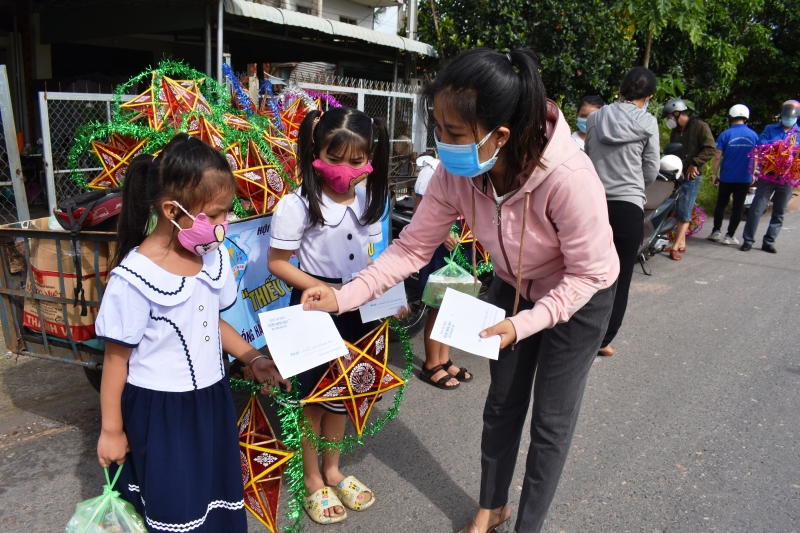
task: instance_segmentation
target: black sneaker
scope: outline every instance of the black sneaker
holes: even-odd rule
[[[773,244],[765,243],[763,243],[761,248],[762,250],[770,253],[775,254],[777,253],[777,250]]]
[[[746,242],[741,245],[740,250],[745,252],[750,251],[752,247],[752,243],[751,243]]]

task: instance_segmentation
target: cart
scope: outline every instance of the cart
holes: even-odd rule
[[[61,253],[64,246],[70,246],[71,233],[67,231],[48,230],[40,229],[28,221],[0,227],[0,297],[0,322],[7,349],[14,354],[29,356],[83,367],[89,382],[99,391],[104,350],[74,340],[68,310],[77,304],[75,295],[66,293],[63,261],[58,261],[58,278],[56,295],[39,294],[29,288],[35,286],[31,258],[32,240],[52,241],[58,257],[66,257]],[[112,232],[81,231],[78,238],[85,248],[94,249],[93,261],[88,259],[94,266],[93,276],[87,274],[85,283],[96,284],[97,300],[86,300],[85,305],[92,307],[99,307],[104,287],[104,273],[100,272],[101,243],[116,243],[117,235]],[[23,315],[26,300],[35,309],[41,329],[46,330],[41,303],[46,302],[60,306],[63,329],[67,338],[61,339],[24,326]]]

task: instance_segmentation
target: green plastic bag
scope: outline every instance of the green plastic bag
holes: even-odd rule
[[[472,274],[460,266],[451,258],[445,257],[446,265],[430,275],[423,292],[422,301],[429,306],[436,308],[440,307],[446,291],[448,287],[458,291],[472,296],[477,297],[480,291],[481,285],[480,279],[476,285]]]
[[[75,513],[66,525],[66,533],[148,533],[142,518],[130,503],[120,497],[119,492],[112,490],[122,470],[122,465],[117,471],[113,482],[109,480],[108,468],[104,468],[107,484],[104,488],[102,495],[79,503]]]

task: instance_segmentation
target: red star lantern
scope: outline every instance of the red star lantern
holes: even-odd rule
[[[132,100],[121,104],[121,108],[135,111],[139,113],[129,120],[129,124],[135,122],[143,118],[147,119],[149,127],[157,131],[161,131],[165,124],[171,113],[163,86],[158,91],[154,91],[154,81],[152,81],[150,87],[144,92]],[[155,71],[153,74],[153,80],[155,79]]]
[[[301,98],[296,98],[294,102],[281,113],[281,122],[285,133],[289,140],[296,140],[298,136],[300,126],[308,111],[308,110],[303,103]]]
[[[206,117],[202,116],[192,120],[189,125],[188,134],[196,137],[217,149],[221,151],[225,149],[223,134],[219,128],[215,127]]]
[[[461,233],[458,238],[458,244],[470,244],[475,243],[477,256],[478,260],[482,260],[485,264],[490,261],[490,256],[481,243],[476,240],[472,232],[463,217],[460,218]]]
[[[139,141],[118,135],[113,133],[109,143],[104,143],[92,141],[92,152],[96,154],[100,161],[103,170],[89,183],[88,187],[94,189],[115,188],[120,186],[124,178],[125,171],[133,158],[141,152],[148,139]]]
[[[249,200],[258,213],[268,213],[273,211],[278,202],[286,192],[286,185],[274,165],[266,162],[255,143],[251,139],[248,143],[246,154],[241,155],[241,162],[237,162],[238,169],[232,169],[237,181],[239,197]],[[236,152],[235,148],[231,154]]]
[[[348,355],[331,362],[329,367],[311,394],[300,402],[305,404],[341,400],[345,406],[358,435],[362,436],[367,420],[377,398],[385,392],[405,384],[404,380],[387,367],[388,351],[388,320],[354,344],[345,342],[350,351]]]
[[[198,81],[194,80],[174,80],[163,75],[161,82],[166,101],[176,127],[184,114],[191,113],[210,114],[211,108],[200,90]],[[201,84],[203,80],[199,80]]]
[[[224,113],[222,118],[226,125],[233,128],[241,131],[245,131],[250,129],[251,127],[250,123],[245,119],[234,115],[229,113]]]
[[[272,127],[271,130],[264,138],[269,144],[274,154],[283,167],[288,176],[296,182],[300,181],[297,175],[296,144],[285,138],[281,132]]]
[[[238,422],[239,426],[240,456],[245,495],[244,499],[246,508],[272,533],[277,533],[277,520],[283,473],[289,460],[294,454],[287,450],[286,446],[276,438],[260,403],[255,395],[251,396]]]

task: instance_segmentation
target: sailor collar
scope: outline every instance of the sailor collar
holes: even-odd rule
[[[192,294],[198,280],[204,283],[213,289],[220,289],[224,286],[229,270],[225,268],[225,261],[228,256],[227,250],[222,244],[219,248],[203,256],[203,266],[200,272],[195,276],[178,276],[167,271],[145,256],[137,252],[138,247],[133,249],[117,267],[112,271],[113,275],[118,275],[136,288],[149,300],[159,305],[172,306],[185,302]]]
[[[324,225],[331,226],[337,226],[343,221],[348,209],[354,213],[360,225],[366,225],[361,221],[366,205],[366,188],[362,186],[355,186],[355,199],[350,205],[343,205],[334,201],[323,192],[321,194],[320,210],[324,220]],[[294,192],[308,209],[309,203],[307,199],[300,194],[301,187]]]

